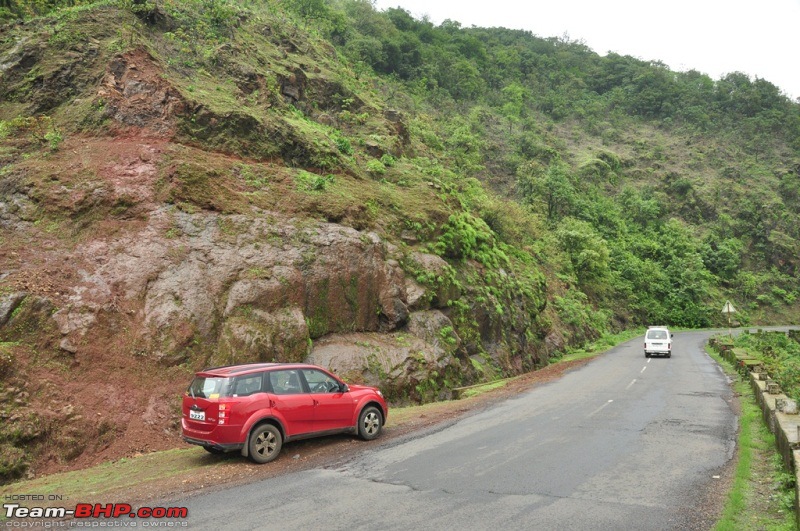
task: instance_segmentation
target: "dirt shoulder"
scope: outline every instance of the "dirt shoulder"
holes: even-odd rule
[[[383,436],[377,441],[368,443],[346,435],[294,442],[286,445],[277,461],[261,466],[253,464],[236,453],[220,456],[212,455],[197,447],[182,448],[146,454],[130,459],[120,459],[86,469],[56,474],[0,487],[0,495],[56,497],[62,499],[48,503],[55,505],[82,503],[128,503],[134,505],[145,505],[149,502],[179,499],[202,492],[264,479],[307,469],[330,466],[349,459],[373,445],[396,444],[431,429],[436,429],[539,385],[558,379],[565,373],[586,364],[589,359],[557,363],[537,371],[506,381],[504,385],[465,399],[401,408],[391,409]]]

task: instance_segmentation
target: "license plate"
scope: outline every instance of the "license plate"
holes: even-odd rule
[[[205,412],[203,411],[198,411],[190,410],[189,414],[189,418],[192,420],[196,420],[203,421],[205,420]]]

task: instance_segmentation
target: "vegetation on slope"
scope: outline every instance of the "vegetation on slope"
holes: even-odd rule
[[[798,258],[797,197],[800,192],[800,113],[797,106],[768,81],[733,72],[717,82],[696,71],[675,73],[661,64],[610,54],[602,58],[580,43],[499,28],[463,28],[449,20],[438,26],[395,8],[379,13],[366,1],[293,0],[288,2],[139,2],[122,5],[140,18],[119,26],[109,45],[119,51],[144,43],[170,66],[168,73],[194,107],[177,128],[186,139],[263,160],[277,158],[294,167],[366,175],[405,186],[417,174],[447,180],[465,211],[460,218],[481,221],[494,236],[544,263],[568,288],[556,304],[567,319],[579,320],[600,309],[589,328],[603,329],[610,321],[705,326],[719,321],[718,302],[729,296],[740,302],[745,322],[793,315]],[[440,253],[447,251],[437,221],[425,219],[427,213],[413,212],[402,222],[416,229]],[[381,109],[400,109],[408,114],[408,147],[388,137]],[[49,41],[77,45],[82,33],[68,24],[81,10],[73,7],[58,15]],[[472,177],[522,205],[510,212],[481,191],[481,200],[472,198]],[[5,6],[10,14],[33,15],[55,10],[57,3],[17,2]],[[305,76],[304,94],[287,105],[286,81]],[[304,57],[293,71],[282,58],[288,51]],[[379,156],[366,161],[354,148],[378,149]],[[459,231],[472,225],[453,221],[445,229]],[[449,251],[449,259],[473,258]]]
[[[759,331],[758,333],[743,333],[733,337],[733,345],[746,349],[747,354],[761,361],[767,374],[777,382],[785,394],[800,403],[800,343],[795,332],[790,332],[788,335],[782,332]]]
[[[796,296],[797,256],[797,188],[800,183],[800,107],[767,81],[734,72],[717,81],[695,71],[676,74],[662,64],[611,54],[602,58],[580,43],[498,28],[462,28],[451,20],[436,26],[396,8],[378,14],[362,2],[345,2],[323,10],[331,21],[345,20],[328,32],[352,60],[400,80],[410,103],[433,115],[442,149],[466,175],[473,175],[522,202],[556,236],[547,251],[562,251],[558,267],[599,307],[613,309],[618,319],[646,324],[658,322],[684,326],[706,326],[720,321],[719,302],[729,297],[741,303],[743,321],[791,318]]]

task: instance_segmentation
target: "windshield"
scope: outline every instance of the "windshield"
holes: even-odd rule
[[[190,385],[188,390],[189,394],[199,398],[216,398],[228,396],[229,387],[229,379],[225,378],[200,377],[196,377]]]
[[[647,335],[648,339],[652,339],[659,340],[667,339],[667,332],[663,330],[650,330],[652,331],[648,331]]]

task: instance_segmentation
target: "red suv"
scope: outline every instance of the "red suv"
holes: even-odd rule
[[[257,463],[266,463],[277,457],[284,442],[306,438],[345,432],[356,433],[363,439],[372,440],[379,435],[388,413],[388,406],[380,391],[372,387],[346,384],[322,368],[308,364],[256,363],[205,369],[197,373],[184,396],[182,404],[182,436],[186,442],[203,446],[208,452],[217,453],[238,450]]]

